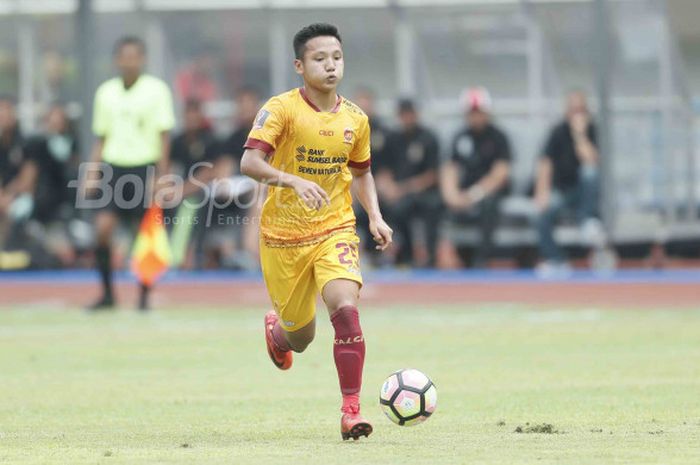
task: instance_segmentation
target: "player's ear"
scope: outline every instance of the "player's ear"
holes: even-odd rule
[[[294,62],[295,72],[300,75],[302,75],[304,71],[304,66],[303,61],[299,59],[295,59]]]

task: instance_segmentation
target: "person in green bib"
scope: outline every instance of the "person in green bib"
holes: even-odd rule
[[[114,308],[115,298],[112,282],[111,248],[113,231],[119,223],[138,224],[150,203],[154,180],[168,173],[170,138],[169,134],[175,123],[171,91],[164,81],[143,72],[146,59],[146,46],[140,38],[129,36],[121,39],[115,44],[114,53],[115,63],[120,75],[101,84],[96,92],[94,100],[93,131],[97,139],[90,161],[104,163],[102,170],[103,181],[108,183],[110,196],[106,206],[98,211],[95,220],[97,239],[95,254],[96,264],[101,277],[103,292],[99,299],[89,306],[89,310],[104,310]],[[149,287],[141,285],[138,308],[147,311]]]

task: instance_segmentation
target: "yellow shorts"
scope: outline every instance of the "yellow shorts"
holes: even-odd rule
[[[280,317],[282,327],[289,332],[304,328],[315,316],[317,295],[329,281],[336,279],[346,279],[354,281],[362,285],[359,263],[359,238],[354,232],[342,231],[331,236],[318,243],[300,246],[280,247],[270,247],[262,239],[260,245],[260,254],[263,276],[275,310]]]

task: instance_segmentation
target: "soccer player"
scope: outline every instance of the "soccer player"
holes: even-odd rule
[[[379,209],[374,182],[370,169],[370,130],[367,116],[354,104],[336,93],[344,71],[343,51],[337,27],[329,24],[312,24],[300,30],[294,37],[295,71],[303,77],[304,86],[271,98],[258,113],[246,143],[241,165],[242,173],[270,186],[261,214],[260,258],[265,282],[275,310],[265,314],[265,335],[268,352],[276,366],[284,371],[292,365],[292,352],[303,352],[313,339],[315,332],[315,299],[319,290],[327,307],[335,333],[333,352],[342,395],[341,435],[344,440],[369,435],[373,427],[360,414],[359,400],[365,352],[365,343],[359,320],[357,305],[362,282],[358,259],[358,244],[350,188],[351,182],[356,184],[358,198],[369,217],[369,229],[379,249],[384,250],[391,244],[393,232],[383,219]]]
[[[156,176],[166,174],[168,170],[170,140],[168,135],[175,122],[171,93],[166,83],[153,76],[143,73],[146,56],[145,45],[141,39],[129,36],[118,41],[114,49],[115,62],[121,75],[105,82],[97,89],[94,102],[93,131],[98,139],[93,150],[91,161],[107,163],[112,169],[113,175],[109,181],[113,194],[107,207],[99,211],[95,219],[97,232],[96,263],[101,277],[103,291],[102,296],[88,308],[94,310],[111,309],[114,305],[114,294],[112,288],[111,244],[113,231],[119,221],[128,222],[134,225],[142,219],[147,203],[145,198],[136,198],[149,191],[148,180],[148,170],[156,166]],[[142,284],[138,307],[142,310],[147,310],[149,288]]]

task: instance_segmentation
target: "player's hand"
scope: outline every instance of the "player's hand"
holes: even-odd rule
[[[297,194],[308,207],[319,211],[324,205],[330,205],[330,198],[326,192],[316,183],[298,177],[293,184],[293,188]]]
[[[373,238],[378,245],[375,248],[382,251],[388,248],[392,242],[393,231],[381,217],[375,220],[370,219],[369,226],[369,230]]]

